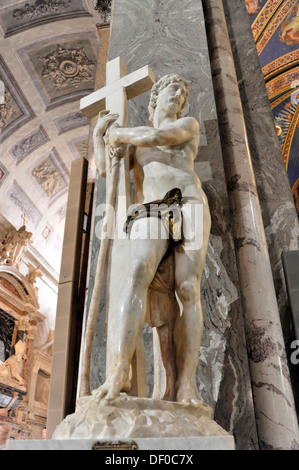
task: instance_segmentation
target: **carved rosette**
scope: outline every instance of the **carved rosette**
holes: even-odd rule
[[[54,84],[56,90],[63,88],[62,87],[70,86],[78,87],[80,83],[93,80],[93,72],[96,64],[88,58],[82,45],[79,49],[66,49],[58,44],[56,50],[44,57],[38,55],[38,57],[43,63],[42,77],[46,78]]]

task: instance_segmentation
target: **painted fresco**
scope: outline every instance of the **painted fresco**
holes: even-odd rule
[[[252,30],[260,60],[278,136],[296,207],[299,215],[299,0],[245,0],[246,7],[248,12]]]

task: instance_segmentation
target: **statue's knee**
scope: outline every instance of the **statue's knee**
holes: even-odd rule
[[[178,285],[176,289],[178,295],[181,301],[185,303],[186,302],[195,302],[199,296],[201,294],[198,291],[197,283],[193,280],[185,280]]]
[[[144,280],[144,282],[146,282],[149,275],[149,268],[148,264],[145,260],[141,259],[137,259],[132,262],[132,266],[130,282],[133,283]]]

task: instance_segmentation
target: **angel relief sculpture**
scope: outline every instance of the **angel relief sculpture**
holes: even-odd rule
[[[26,230],[26,225],[22,225],[22,226],[19,230],[13,229],[9,231],[6,235],[0,237],[0,264],[5,265],[14,266],[17,268],[19,267],[22,257],[23,253],[32,242],[32,233]]]
[[[0,362],[0,382],[7,384],[15,385],[20,387],[24,387],[24,380],[21,376],[21,374],[25,357],[25,345],[20,339],[15,345],[15,353],[11,356],[4,362]]]

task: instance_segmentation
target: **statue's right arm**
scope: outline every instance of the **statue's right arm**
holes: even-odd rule
[[[142,126],[133,128],[116,128],[112,130],[109,136],[109,142],[112,147],[116,147],[122,143],[126,144],[130,144],[137,147],[152,147],[170,145],[178,145],[191,140],[199,138],[199,125],[197,120],[192,117],[185,117],[160,128],[155,128],[146,126]]]
[[[106,110],[99,113],[99,117],[94,129],[93,134],[94,154],[96,166],[97,166],[100,176],[106,177],[106,166],[105,145],[104,136],[108,128],[116,121],[119,116],[118,114],[113,114]]]
[[[106,165],[105,148],[105,144],[103,136],[103,134],[94,132],[93,136],[94,152],[94,156],[96,165],[99,172],[100,176],[105,178],[106,176]]]

